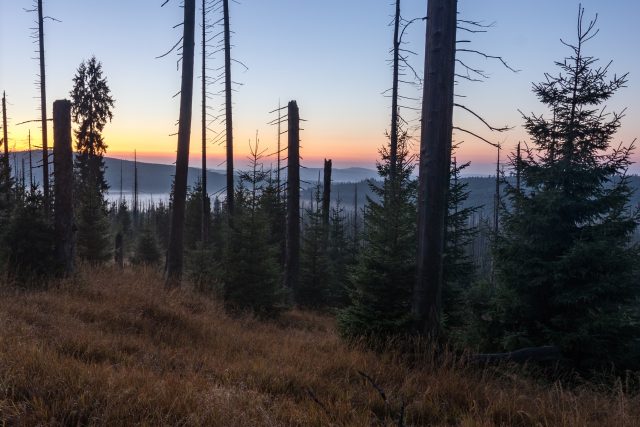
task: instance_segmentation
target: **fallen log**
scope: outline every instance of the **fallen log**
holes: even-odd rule
[[[531,347],[503,353],[496,353],[476,354],[469,357],[470,362],[481,364],[489,364],[503,362],[525,363],[528,362],[543,362],[558,361],[562,359],[562,355],[560,349],[555,346],[543,346],[539,347]]]

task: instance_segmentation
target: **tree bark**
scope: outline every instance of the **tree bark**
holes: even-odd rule
[[[439,331],[440,322],[445,225],[451,156],[452,126],[456,37],[456,24],[457,0],[429,0],[425,53],[425,76],[423,90],[419,176],[417,276],[413,297],[412,309],[418,331],[428,336],[436,337]]]
[[[234,170],[233,147],[233,128],[232,105],[232,88],[231,65],[230,23],[229,20],[229,0],[223,0],[223,11],[225,58],[225,100],[226,148],[226,175],[227,184],[226,193],[229,218],[231,220],[234,210]]]
[[[179,285],[182,274],[183,262],[183,240],[188,167],[188,163],[192,114],[193,84],[195,44],[195,0],[184,0],[184,23],[182,73],[180,111],[176,164],[170,237],[166,263],[165,278],[168,286]]]
[[[54,180],[55,184],[54,225],[56,239],[55,252],[58,264],[64,275],[73,274],[75,267],[74,263],[75,253],[75,230],[73,192],[73,157],[71,127],[71,102],[67,100],[58,100],[53,103],[54,133]]]
[[[43,187],[43,199],[45,211],[48,215],[50,208],[49,170],[48,141],[47,118],[46,78],[45,63],[44,36],[44,24],[42,0],[38,0],[38,30],[39,52],[40,80],[41,121],[42,135],[42,153]]]
[[[287,180],[287,213],[286,236],[285,273],[285,286],[293,292],[295,298],[299,283],[300,265],[300,175],[299,148],[299,110],[296,101],[291,101],[288,105],[288,157]]]
[[[392,94],[392,107],[391,118],[390,141],[390,181],[392,184],[392,195],[395,195],[396,189],[397,161],[398,133],[398,101],[399,83],[400,29],[400,0],[396,0],[396,4],[394,28],[393,55],[393,71]]]
[[[203,246],[207,243],[209,210],[207,187],[207,161],[206,159],[207,149],[206,145],[207,141],[207,109],[206,78],[206,5],[206,0],[202,0],[202,121],[201,125],[202,141],[202,172],[201,176],[202,202],[201,237]]]
[[[323,224],[325,228],[325,233],[328,232],[330,212],[331,189],[332,159],[326,160],[325,158],[324,165],[324,177],[323,188],[322,211],[322,216]]]
[[[9,180],[10,176],[9,152],[8,151],[8,135],[7,122],[6,99],[6,95],[3,91],[2,104],[2,111],[3,131],[3,135],[4,155],[3,160],[5,168],[4,172],[7,176],[2,178],[8,180]]]

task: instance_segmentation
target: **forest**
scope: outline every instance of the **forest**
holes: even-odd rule
[[[473,59],[491,60],[508,73],[517,72],[505,58],[474,49],[468,39],[492,29],[481,22],[460,18],[456,0],[427,0],[424,18],[405,19],[401,0],[394,0],[389,35],[389,109],[385,144],[377,148],[376,177],[364,179],[367,170],[353,169],[353,182],[346,182],[347,172],[333,167],[332,152],[312,174],[304,165],[304,103],[292,100],[270,112],[278,146],[265,147],[258,132],[250,143],[247,165],[237,165],[233,96],[239,90],[235,70],[245,65],[233,56],[233,15],[251,4],[230,7],[229,0],[165,0],[157,6],[181,8],[180,40],[158,59],[176,56],[181,77],[174,166],[159,166],[109,159],[104,132],[119,110],[101,61],[94,55],[78,64],[66,99],[47,100],[45,50],[46,0],[35,0],[32,9],[37,60],[38,119],[23,122],[39,124],[43,145],[12,153],[9,125],[10,97],[27,96],[3,87],[0,169],[0,423],[8,425],[159,425],[640,426],[640,233],[639,177],[629,173],[635,141],[618,142],[626,111],[608,111],[607,103],[630,84],[630,73],[614,74],[609,61],[590,56],[590,46],[599,35],[598,15],[579,6],[573,39],[560,41],[565,52],[530,88],[538,102],[536,112],[520,114],[527,137],[512,153],[497,141],[508,128],[491,124],[458,89],[457,82],[486,80]],[[460,133],[494,149],[497,159],[493,177],[465,176],[469,163],[459,161]],[[471,116],[494,137],[483,137],[453,121],[456,108]],[[206,163],[212,140],[225,148],[224,172]],[[425,33],[424,52],[412,52],[403,39],[408,29]],[[141,182],[156,191],[170,185],[168,200],[141,200]],[[418,126],[413,126],[405,103],[407,88],[418,97]],[[202,148],[199,169],[189,163],[190,146]],[[193,123],[202,128],[201,142],[190,137]],[[201,105],[194,105],[195,90],[201,90]]]

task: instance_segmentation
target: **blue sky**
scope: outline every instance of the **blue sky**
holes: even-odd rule
[[[271,118],[268,113],[279,104],[296,98],[306,121],[302,138],[305,163],[314,166],[324,157],[332,157],[339,168],[350,165],[373,166],[379,148],[385,141],[384,132],[388,128],[389,102],[381,93],[390,86],[391,74],[387,63],[393,31],[388,25],[394,8],[390,0],[245,0],[231,5],[234,56],[250,68],[246,71],[235,65],[234,80],[243,84],[234,95],[236,149],[240,166],[249,141],[259,129],[262,146],[275,147],[275,130],[266,124]],[[172,0],[161,9],[162,0],[44,0],[45,13],[63,22],[46,22],[46,50],[49,104],[68,95],[78,63],[94,54],[102,63],[116,102],[113,122],[106,127],[105,137],[113,155],[123,156],[137,148],[142,159],[170,162],[176,145],[175,124],[178,113],[178,100],[171,97],[179,90],[180,73],[176,68],[176,55],[155,60],[180,38],[180,29],[171,28],[182,19],[178,0]],[[460,18],[496,24],[488,33],[469,36],[460,32],[459,38],[472,38],[474,48],[504,57],[519,73],[511,73],[495,62],[469,55],[465,60],[486,71],[492,78],[483,84],[460,83],[456,91],[466,96],[463,102],[496,124],[516,127],[505,135],[492,135],[467,114],[456,111],[455,122],[509,147],[526,138],[518,110],[544,112],[530,91],[532,82],[542,80],[544,72],[556,73],[553,62],[569,54],[558,39],[574,40],[578,2],[571,0],[459,0]],[[583,0],[587,18],[599,14],[600,35],[588,45],[588,53],[602,59],[604,64],[613,59],[612,72],[629,72],[629,86],[608,104],[613,111],[628,107],[619,140],[630,141],[640,134],[640,59],[636,53],[640,30],[635,20],[640,14],[640,3],[635,0]],[[34,26],[34,15],[22,11],[31,6],[32,0],[0,0],[0,90],[7,90],[11,124],[37,117],[38,92],[34,84],[38,70],[30,28]],[[473,162],[471,172],[489,173],[495,150],[469,136],[455,135],[464,142],[458,153],[461,160]],[[408,33],[409,47],[420,54],[414,62],[421,73],[425,24],[417,22]],[[409,19],[426,15],[426,0],[403,0],[403,17]],[[196,79],[195,110],[191,149],[195,159],[199,152],[199,83]],[[10,127],[10,139],[20,150],[26,142],[27,125]],[[210,165],[217,168],[225,147],[210,146]],[[402,94],[419,97],[418,92],[407,86]],[[221,64],[221,54],[211,60],[213,68]],[[34,143],[39,143],[37,124],[33,125]],[[407,112],[408,118],[416,119],[415,113]],[[219,106],[220,98],[210,102]]]

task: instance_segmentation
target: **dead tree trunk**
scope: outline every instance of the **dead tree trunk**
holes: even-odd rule
[[[133,205],[132,209],[133,213],[133,222],[134,228],[136,231],[138,227],[139,217],[139,211],[138,188],[138,179],[137,156],[137,152],[138,151],[134,150],[134,177],[133,200]]]
[[[288,105],[288,158],[287,181],[287,213],[286,236],[285,273],[285,286],[292,291],[295,299],[298,286],[300,267],[300,174],[299,149],[299,110],[296,101],[291,101]]]
[[[71,275],[74,271],[75,243],[74,231],[73,198],[73,157],[71,131],[71,102],[67,100],[58,100],[53,103],[54,129],[54,184],[55,196],[54,215],[56,242],[55,252],[58,263],[64,275]]]
[[[226,148],[226,164],[227,184],[226,188],[227,206],[229,217],[231,220],[234,210],[234,186],[233,131],[232,104],[232,88],[231,65],[230,23],[229,20],[229,0],[223,0],[224,47],[225,53],[225,100]]]
[[[398,103],[399,81],[400,42],[400,22],[401,18],[400,11],[400,0],[396,0],[396,4],[394,28],[393,55],[393,71],[392,94],[392,103],[389,156],[390,160],[390,172],[389,177],[392,184],[392,191],[394,195],[396,191],[395,185],[396,183],[397,167],[398,128]]]
[[[11,196],[10,186],[11,174],[9,157],[8,142],[7,116],[6,105],[6,95],[3,91],[2,104],[2,112],[3,134],[3,140],[4,150],[2,162],[3,162],[2,175],[0,178],[4,181],[7,186],[6,200],[9,203]]]
[[[207,11],[206,0],[202,0],[202,89],[202,121],[201,125],[202,141],[202,170],[201,179],[202,201],[201,237],[202,244],[205,245],[207,241],[208,229],[209,208],[207,188],[207,162],[206,157],[207,153],[207,149],[206,145],[207,141],[207,95],[206,88],[207,84],[206,77],[206,40],[207,42],[206,31],[207,26],[206,19],[206,15]]]
[[[519,141],[517,145],[516,160],[516,189],[519,195],[521,189],[521,144]]]
[[[500,196],[500,145],[497,149],[496,172],[495,184],[494,205],[494,217],[493,228],[494,236],[497,236],[499,229],[499,210],[501,201]]]
[[[354,253],[359,250],[359,238],[358,215],[358,185],[357,181],[354,185],[354,207],[353,238],[353,247]]]
[[[412,310],[416,320],[418,331],[426,335],[433,336],[438,335],[440,322],[445,223],[451,154],[456,36],[456,24],[457,0],[429,0],[425,53],[425,75],[423,89],[420,157],[419,174],[417,278],[413,296]]]
[[[325,229],[325,233],[328,232],[330,212],[331,183],[332,167],[332,159],[326,160],[325,158],[324,165],[324,178],[323,187],[322,210],[322,214],[323,224]]]
[[[31,137],[31,133],[29,129],[28,143],[29,155],[29,175],[30,189],[34,187],[33,170],[32,152]]]
[[[505,353],[474,354],[469,357],[469,362],[477,364],[496,364],[509,362],[516,363],[543,362],[557,362],[562,360],[562,354],[560,349],[555,346],[543,346],[541,347],[533,347],[525,348]]]
[[[2,112],[3,128],[4,154],[3,161],[5,164],[5,171],[7,174],[7,178],[10,176],[9,171],[10,170],[8,146],[8,135],[7,122],[6,99],[6,94],[7,93],[3,92],[2,103]]]
[[[38,30],[39,52],[40,80],[41,121],[42,135],[42,157],[43,179],[43,200],[45,211],[48,215],[50,207],[49,168],[48,138],[47,123],[47,109],[46,86],[45,56],[44,43],[44,22],[42,0],[38,0]]]
[[[167,286],[179,285],[182,274],[183,260],[183,240],[189,154],[190,136],[192,117],[193,86],[195,43],[195,0],[184,0],[184,22],[181,93],[176,168],[174,187],[171,226],[165,272],[165,277]]]
[[[281,193],[281,150],[282,152],[281,145],[281,139],[282,131],[281,133],[282,115],[281,117],[282,111],[279,99],[278,109],[277,140],[277,164],[276,175],[277,187],[276,192],[277,196],[278,204],[282,202]]]

